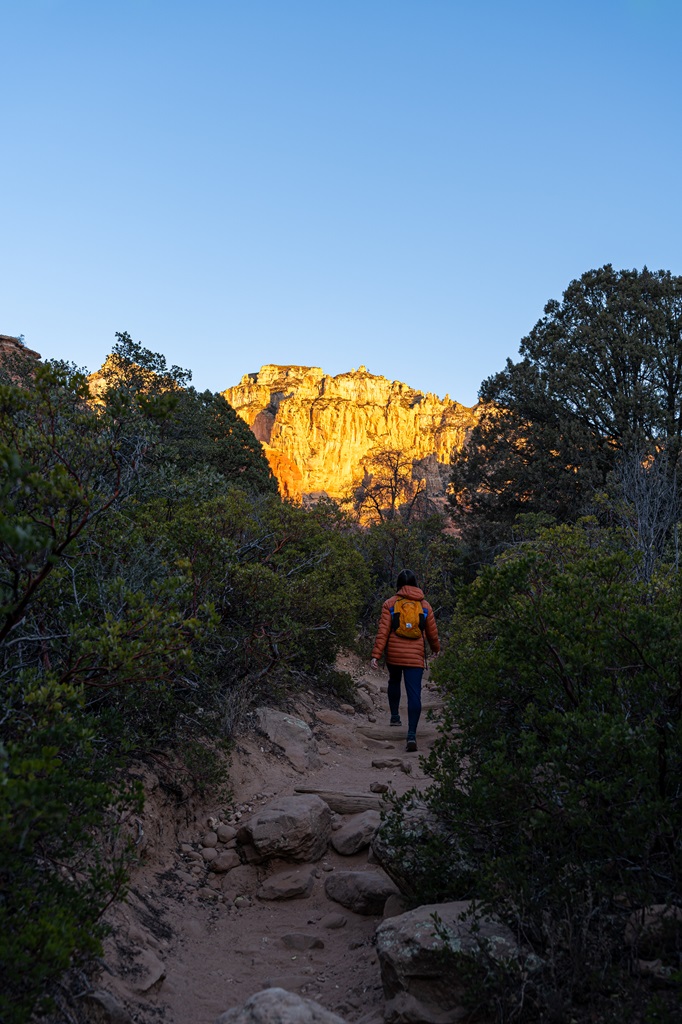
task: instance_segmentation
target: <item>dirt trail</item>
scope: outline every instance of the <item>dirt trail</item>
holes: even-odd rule
[[[137,1022],[165,1021],[175,1024],[212,1024],[222,1011],[242,1003],[258,989],[274,984],[312,998],[349,1021],[381,1021],[384,1004],[373,938],[380,917],[355,914],[327,898],[323,884],[330,870],[379,870],[368,859],[368,851],[343,857],[330,848],[316,865],[272,863],[262,867],[241,867],[221,876],[206,870],[200,854],[202,836],[221,819],[238,825],[275,796],[291,795],[299,788],[369,794],[371,783],[382,783],[399,793],[425,782],[418,757],[427,751],[437,732],[434,723],[426,719],[426,709],[438,705],[435,693],[425,675],[423,694],[424,711],[418,732],[419,754],[405,754],[405,729],[389,728],[384,675],[354,666],[354,675],[365,696],[366,713],[324,709],[309,692],[292,711],[312,727],[323,765],[302,773],[264,737],[256,733],[240,736],[231,771],[234,804],[196,808],[191,819],[179,825],[169,818],[168,805],[152,793],[143,824],[150,843],[144,861],[133,877],[128,903],[113,912],[116,935],[109,941],[101,985],[123,1000]],[[283,868],[314,869],[314,884],[309,897],[278,901],[262,900],[253,895],[263,879]],[[397,758],[411,766],[409,774],[397,767],[372,768],[376,758]]]

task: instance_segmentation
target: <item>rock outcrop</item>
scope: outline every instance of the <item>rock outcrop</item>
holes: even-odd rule
[[[244,375],[239,384],[222,393],[262,443],[283,495],[292,498],[323,493],[335,498],[347,496],[363,479],[373,451],[398,449],[413,462],[413,471],[425,480],[429,496],[441,497],[447,483],[452,452],[460,450],[479,415],[478,407],[469,408],[451,400],[415,390],[405,384],[369,373],[365,367],[332,377],[316,367],[263,365],[258,373]]]
[[[376,942],[386,1003],[385,1010],[385,1024],[450,1024],[470,1017],[463,1005],[467,964],[488,960],[507,962],[520,953],[512,932],[495,918],[474,919],[471,914],[471,902],[452,902],[443,904],[427,905],[381,922],[376,933]]]
[[[273,743],[281,749],[297,771],[303,772],[320,768],[322,763],[318,752],[317,745],[310,728],[305,722],[293,716],[271,708],[259,707],[254,713],[260,729]]]
[[[37,361],[41,358],[39,353],[25,346],[20,338],[8,335],[0,334],[0,363],[17,356],[22,357],[26,357]]]

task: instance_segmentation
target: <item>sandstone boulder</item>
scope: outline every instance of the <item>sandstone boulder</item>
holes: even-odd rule
[[[311,868],[300,868],[274,873],[265,880],[257,892],[257,896],[262,900],[277,901],[308,897],[313,889],[315,877]]]
[[[461,975],[476,958],[490,958],[502,962],[511,960],[520,953],[511,930],[492,917],[474,922],[470,914],[471,903],[467,901],[423,906],[399,916],[386,919],[377,928],[376,941],[384,993],[386,999],[385,1018],[387,1024],[451,1024],[464,1019],[469,1011],[463,1008],[464,986]],[[434,918],[436,913],[448,935],[446,940],[437,930]]]
[[[237,842],[248,851],[248,858],[252,863],[279,858],[297,861],[316,861],[323,855],[327,847],[331,833],[331,812],[328,805],[316,795],[300,794],[275,799],[255,814],[237,833]]]
[[[313,1000],[302,997],[281,988],[268,988],[251,996],[242,1007],[231,1009],[220,1015],[215,1024],[344,1024],[343,1019],[329,1011]]]
[[[379,811],[369,810],[359,814],[354,815],[332,834],[331,844],[338,853],[344,855],[352,855],[369,846],[373,836],[382,821]]]
[[[321,764],[316,742],[308,725],[300,719],[282,712],[270,708],[260,707],[255,712],[259,727],[264,734],[275,744],[280,747],[295,769],[302,773],[310,769],[318,769]]]
[[[226,873],[241,865],[238,854],[233,850],[228,850],[218,853],[218,856],[209,863],[209,868],[212,872],[219,873]]]
[[[396,886],[382,871],[339,871],[327,876],[325,883],[325,891],[328,898],[356,913],[366,915],[381,914],[388,897],[398,893]]]
[[[354,696],[359,705],[367,712],[372,713],[375,709],[375,705],[370,695],[362,689],[357,688]]]

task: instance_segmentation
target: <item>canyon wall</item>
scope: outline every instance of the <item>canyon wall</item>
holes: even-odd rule
[[[323,492],[334,498],[347,497],[365,476],[365,467],[373,450],[400,450],[413,461],[415,473],[426,478],[428,492],[435,498],[444,495],[452,452],[460,449],[478,417],[478,407],[468,408],[448,399],[420,392],[403,383],[372,374],[364,367],[331,377],[316,367],[263,365],[258,373],[245,374],[239,384],[222,393],[263,444],[283,495],[299,500],[305,495],[318,495]]]

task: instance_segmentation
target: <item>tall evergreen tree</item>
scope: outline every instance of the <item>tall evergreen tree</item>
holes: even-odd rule
[[[503,536],[519,513],[543,512],[565,521],[575,515],[605,481],[622,452],[666,453],[667,465],[674,474],[682,451],[682,278],[665,271],[616,270],[609,264],[571,282],[560,301],[548,301],[543,316],[521,342],[519,362],[508,360],[505,369],[482,382],[480,398],[489,405],[472,434],[467,450],[454,463],[452,502],[465,531],[487,538]]]
[[[180,475],[206,469],[215,471],[231,483],[246,489],[266,493],[277,493],[277,486],[260,443],[222,395],[208,391],[200,393],[190,385],[192,373],[175,365],[168,367],[165,357],[134,342],[127,332],[118,332],[113,351],[99,375],[105,383],[104,400],[116,407],[126,406],[126,401],[138,406],[151,421],[158,424],[156,443],[147,457],[156,466],[170,464]]]

